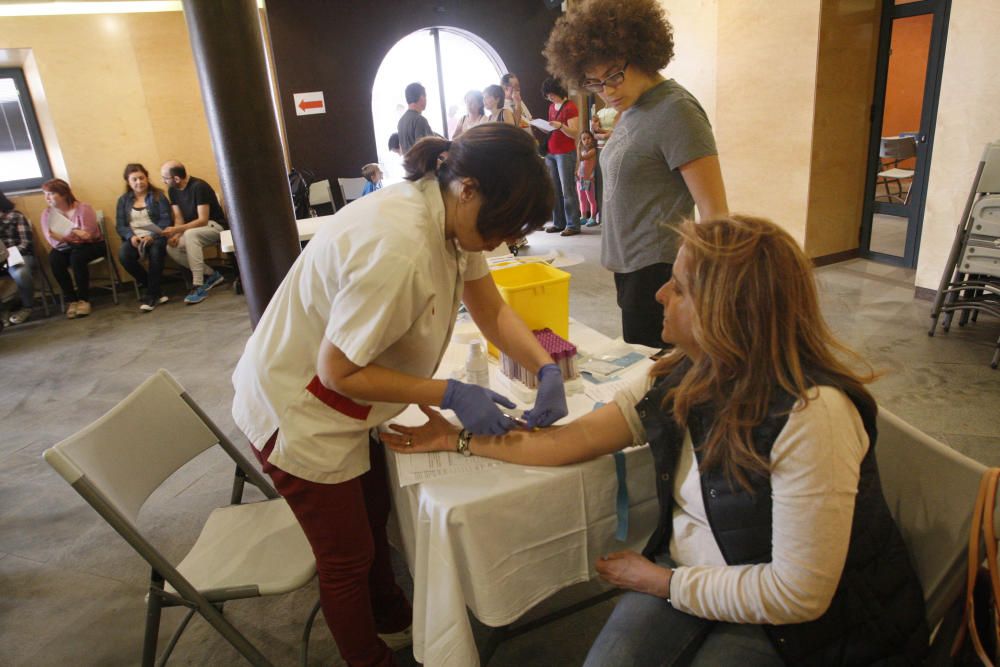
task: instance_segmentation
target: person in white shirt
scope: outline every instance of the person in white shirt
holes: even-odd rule
[[[512,73],[505,73],[501,78],[501,86],[504,92],[504,106],[512,112],[515,125],[525,130],[529,135],[532,134],[531,130],[530,121],[532,118],[531,113],[521,97],[521,89],[518,77]]]
[[[646,665],[917,664],[928,646],[921,586],[882,494],[874,455],[876,403],[865,387],[872,373],[856,374],[839,356],[848,351],[835,341],[821,316],[810,261],[787,232],[768,220],[736,216],[680,226],[682,243],[672,277],[655,295],[663,308],[661,338],[677,348],[654,365],[649,376],[608,404],[565,426],[502,437],[469,436],[426,408],[430,421],[419,428],[393,426],[398,434],[383,434],[383,442],[398,452],[453,450],[461,443],[475,454],[528,465],[561,465],[590,459],[648,441],[656,469],[660,517],[643,555],[626,550],[599,559],[596,572],[608,582],[627,590],[590,651],[585,666]]]
[[[560,371],[524,323],[500,297],[481,252],[542,226],[551,207],[553,194],[532,140],[513,126],[490,124],[469,129],[454,143],[435,136],[421,140],[406,154],[407,181],[383,188],[341,210],[316,233],[281,283],[249,340],[234,373],[233,418],[304,529],[316,555],[324,617],[348,665],[391,665],[393,656],[377,633],[403,632],[411,623],[411,607],[393,579],[385,530],[389,504],[383,449],[369,437],[370,430],[401,412],[410,402],[451,408],[470,432],[502,434],[517,424],[497,406],[515,407],[507,398],[476,385],[431,379],[447,347],[462,301],[485,337],[539,376],[538,399],[524,417],[531,426],[546,426],[568,414]]]

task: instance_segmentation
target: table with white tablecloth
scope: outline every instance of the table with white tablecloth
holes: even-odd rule
[[[478,665],[479,659],[466,609],[487,626],[499,627],[512,623],[541,601],[564,588],[595,577],[595,564],[600,555],[626,548],[641,550],[652,529],[658,514],[652,459],[647,446],[624,450],[630,525],[625,542],[616,541],[618,479],[614,457],[608,455],[585,463],[559,467],[537,467],[503,464],[484,470],[436,478],[401,488],[395,459],[403,455],[388,451],[390,482],[400,542],[415,583],[414,596],[413,649],[416,659],[431,667]],[[573,321],[569,337],[581,350],[594,350],[610,341],[599,333]],[[570,419],[592,411],[595,401],[581,392],[569,397]],[[394,421],[410,424],[422,424],[426,417],[413,405]],[[445,378],[461,356],[453,352],[447,355],[437,375]],[[491,362],[492,388],[504,392],[496,364]],[[646,367],[630,369],[630,373],[646,373]]]

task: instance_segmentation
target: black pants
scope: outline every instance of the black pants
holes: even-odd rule
[[[623,339],[629,343],[634,343],[656,348],[662,348],[663,307],[656,302],[655,295],[661,286],[670,280],[673,265],[669,263],[659,263],[642,268],[636,272],[614,274],[617,293],[617,302],[622,311]]]
[[[104,257],[106,253],[106,244],[104,240],[96,242],[73,245],[65,249],[53,249],[49,255],[50,267],[61,289],[65,299],[71,302],[80,300],[89,301],[89,262],[100,257]],[[70,274],[71,268],[76,284],[75,289]]]
[[[149,269],[144,268],[140,261],[139,252],[129,241],[123,241],[119,253],[120,260],[123,267],[134,277],[138,284],[146,286],[148,298],[158,299],[162,295],[161,284],[166,255],[166,238],[161,236],[146,243],[146,255],[149,265]]]

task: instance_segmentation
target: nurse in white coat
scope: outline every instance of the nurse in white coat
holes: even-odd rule
[[[234,420],[249,439],[262,465],[299,520],[316,554],[323,613],[347,665],[392,665],[392,655],[379,635],[407,629],[412,610],[393,578],[385,532],[389,501],[382,444],[369,438],[369,430],[401,412],[408,403],[431,404],[454,410],[470,434],[502,434],[514,426],[496,404],[514,407],[508,399],[473,384],[431,379],[448,343],[461,301],[487,339],[539,375],[538,400],[525,416],[531,426],[547,426],[568,413],[560,372],[523,322],[500,297],[481,252],[540,228],[549,217],[554,193],[532,138],[510,125],[492,124],[472,128],[454,142],[426,137],[405,155],[407,180],[352,203],[319,229],[280,285],[248,343],[234,373]]]

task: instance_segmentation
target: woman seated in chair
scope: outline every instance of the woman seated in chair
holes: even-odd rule
[[[172,225],[171,206],[163,191],[150,183],[147,171],[142,164],[130,163],[125,168],[123,175],[126,185],[126,192],[118,199],[116,214],[116,229],[123,242],[119,251],[120,260],[123,266],[145,290],[140,309],[145,312],[152,311],[155,307],[168,301],[161,291],[161,281],[166,255],[167,239],[160,231]],[[144,268],[140,262],[143,257],[148,258],[149,269]]]
[[[34,235],[29,221],[1,191],[0,193],[0,243],[6,248],[16,248],[21,259],[21,263],[14,263],[11,258],[7,258],[7,272],[16,285],[19,298],[19,306],[9,312],[9,323],[15,325],[25,322],[33,312],[35,288],[32,275],[36,265],[36,259],[34,255]]]
[[[53,179],[44,183],[42,188],[48,207],[42,212],[41,223],[43,234],[52,250],[49,254],[50,267],[62,291],[66,304],[66,316],[70,319],[87,316],[91,311],[89,292],[89,262],[107,255],[106,244],[98,225],[95,211],[90,205],[76,199],[68,183],[61,179]]]
[[[648,442],[654,458],[660,518],[642,555],[625,550],[602,557],[595,566],[600,577],[627,590],[589,652],[586,665],[759,665],[916,663],[926,649],[928,638],[921,587],[882,493],[875,457],[877,404],[864,386],[872,377],[855,373],[840,357],[849,351],[836,342],[821,316],[810,263],[791,236],[768,220],[736,217],[680,226],[682,243],[672,277],[655,295],[663,308],[662,340],[677,347],[652,367],[649,377],[617,395],[614,401],[565,426],[495,437],[468,435],[425,407],[430,422],[416,428],[393,426],[398,433],[383,435],[383,441],[397,452],[461,451],[526,465],[565,465]]]

